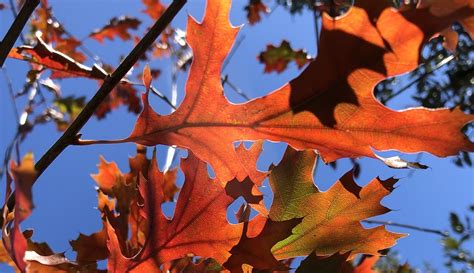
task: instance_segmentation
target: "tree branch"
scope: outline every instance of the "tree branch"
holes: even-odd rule
[[[416,226],[405,224],[396,223],[389,221],[368,220],[366,220],[362,221],[362,222],[370,224],[379,224],[393,226],[420,231],[423,232],[431,233],[439,235],[443,237],[445,237],[449,236],[449,233],[445,231],[437,230],[428,228],[424,228]]]
[[[3,39],[0,44],[0,68],[2,67],[9,53],[22,31],[29,18],[40,2],[40,0],[27,0],[22,7],[18,15],[15,19],[8,31]]]
[[[36,181],[41,175],[58,156],[70,145],[76,141],[78,133],[94,113],[99,106],[113,89],[159,36],[181,9],[188,0],[174,0],[159,19],[155,23],[152,27],[120,64],[116,70],[104,80],[102,85],[94,96],[87,104],[77,117],[63,134],[48,150],[34,166],[37,172]],[[7,202],[8,208],[13,208],[15,201],[13,192],[10,196]],[[2,217],[0,221],[3,221]]]

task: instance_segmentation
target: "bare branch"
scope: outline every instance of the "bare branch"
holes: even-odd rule
[[[10,51],[14,45],[16,41],[20,35],[26,23],[33,12],[40,2],[40,0],[26,0],[20,11],[18,15],[15,19],[10,28],[3,39],[0,44],[0,68],[2,67]]]

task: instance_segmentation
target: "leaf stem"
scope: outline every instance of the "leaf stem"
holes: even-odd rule
[[[22,31],[29,18],[40,2],[40,0],[26,0],[19,13],[16,17],[14,21],[6,34],[4,38],[0,43],[0,68],[2,67],[9,53]]]
[[[439,235],[443,237],[448,237],[449,235],[448,231],[444,231],[433,229],[420,227],[412,225],[404,224],[397,223],[389,221],[369,220],[365,220],[361,222],[372,224],[379,224],[393,226],[420,231],[422,232],[431,233]]]
[[[114,72],[106,77],[102,85],[94,96],[87,104],[77,117],[63,134],[48,150],[35,165],[37,174],[36,181],[49,166],[68,146],[73,144],[77,141],[79,132],[86,123],[91,117],[99,106],[113,89],[146,51],[163,31],[182,8],[188,0],[174,0],[162,15],[122,62]],[[7,204],[8,208],[13,208],[15,201],[13,192],[8,199]],[[3,222],[1,217],[0,221]]]

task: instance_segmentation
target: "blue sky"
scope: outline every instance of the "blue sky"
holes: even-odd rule
[[[109,161],[116,161],[124,173],[128,170],[128,156],[134,155],[135,147],[132,143],[116,145],[69,147],[45,172],[34,187],[34,199],[36,207],[31,217],[21,225],[25,228],[35,228],[34,239],[38,241],[47,241],[55,251],[71,253],[68,241],[75,239],[79,233],[91,234],[101,228],[100,216],[95,207],[97,202],[94,182],[89,174],[96,173],[99,155],[103,155]],[[357,183],[363,185],[376,176],[401,178],[397,189],[382,203],[395,211],[377,218],[396,222],[437,229],[448,229],[448,212],[455,211],[462,214],[470,204],[474,203],[474,173],[472,168],[458,168],[448,159],[440,159],[424,153],[420,161],[430,169],[412,172],[404,170],[394,170],[373,159],[361,159],[362,171]],[[263,74],[263,65],[258,63],[257,56],[269,43],[278,44],[284,39],[289,40],[294,49],[304,48],[313,56],[316,51],[316,44],[313,17],[309,13],[293,16],[280,7],[255,26],[246,25],[246,16],[243,10],[246,0],[236,0],[233,5],[231,20],[234,25],[244,25],[238,37],[244,40],[223,73],[252,98],[262,96],[298,75],[299,71],[293,64],[282,74]],[[104,25],[112,16],[127,15],[139,17],[143,22],[137,34],[152,23],[141,11],[143,7],[141,1],[121,0],[49,0],[55,15],[71,33],[80,38],[86,37],[94,29]],[[389,226],[392,231],[411,233],[408,237],[400,240],[395,248],[400,253],[402,260],[421,267],[425,260],[438,269],[443,265],[442,250],[438,236]],[[86,139],[114,139],[128,136],[137,118],[123,107],[109,115],[103,120],[91,119],[82,131]],[[0,153],[4,152],[16,129],[11,100],[9,100],[4,77],[0,74]],[[38,159],[60,135],[53,124],[38,126],[21,145],[21,153],[32,151]],[[87,38],[84,44],[108,64],[117,65],[118,57],[126,55],[133,46],[132,42],[106,42],[102,45]],[[350,168],[349,160],[341,160],[336,171],[320,162],[315,173],[316,184],[323,190],[329,188],[336,179]],[[85,79],[72,79],[60,82],[64,95],[84,95],[90,98],[98,88],[97,82]],[[204,9],[204,0],[190,0],[172,24],[176,27],[185,29],[187,13],[200,20]],[[171,80],[170,63],[164,60],[156,60],[150,63],[151,68],[160,68],[163,74],[152,83],[160,90],[169,96]],[[278,163],[286,145],[267,142],[258,166],[265,170],[271,162]],[[27,65],[15,60],[8,60],[6,64],[7,72],[11,78],[15,90],[21,90]],[[391,101],[390,108],[399,109],[415,105],[407,93]],[[0,37],[4,35],[12,20],[10,11],[0,11]],[[226,94],[231,102],[244,102],[242,98],[226,87]],[[186,75],[182,73],[179,77],[179,100],[183,98]],[[163,164],[165,147],[159,147],[160,164]],[[166,113],[170,110],[156,108],[158,112]],[[21,98],[18,103],[21,109],[25,101]],[[417,155],[407,155],[407,159],[415,159]],[[398,153],[388,152],[384,155],[394,155]],[[91,65],[91,59],[86,64]]]

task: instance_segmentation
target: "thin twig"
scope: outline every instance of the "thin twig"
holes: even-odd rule
[[[416,226],[405,224],[396,223],[389,221],[368,220],[366,220],[362,221],[362,222],[370,224],[379,224],[393,226],[405,228],[419,231],[423,232],[436,234],[441,236],[444,237],[448,237],[449,233],[445,231],[437,230],[428,228],[424,228]]]
[[[319,26],[319,11],[318,11],[315,9],[313,9],[314,25],[315,30],[316,44],[316,53],[319,49],[319,39],[320,35]]]
[[[9,0],[10,5],[10,9],[14,18],[16,18],[18,16],[18,12],[16,8],[16,2],[15,4],[14,0]],[[26,40],[23,34],[20,34],[20,38],[23,44],[26,44]]]
[[[225,69],[232,59],[236,52],[239,48],[246,37],[245,35],[241,35],[237,40],[231,51],[225,60],[221,70],[224,71]]]
[[[18,15],[15,19],[10,28],[6,34],[4,38],[0,44],[0,67],[2,67],[9,53],[22,31],[29,18],[35,9],[39,4],[41,0],[26,0],[20,11]]]
[[[173,109],[176,110],[176,107],[170,99],[153,86],[151,84],[150,89],[152,92],[154,94],[161,99],[168,105]],[[122,79],[120,83],[123,84],[128,84],[138,86],[144,86],[144,84],[139,82],[135,82],[126,80],[127,79]]]
[[[35,165],[37,174],[36,181],[49,166],[67,147],[75,142],[78,137],[78,133],[94,113],[99,106],[113,89],[121,80],[158,37],[182,8],[188,0],[174,0],[164,13],[155,23],[151,28],[121,63],[113,73],[105,79],[102,85],[94,96],[87,104],[77,117],[63,134],[48,150]],[[13,208],[15,203],[13,191],[6,204],[9,208]],[[0,221],[3,221],[2,217]]]
[[[239,95],[247,100],[251,100],[251,98],[246,95],[245,92],[244,92],[234,84],[228,80],[228,75],[226,75],[221,78],[221,82],[223,86],[226,84],[235,92]]]
[[[438,69],[455,59],[455,55],[450,55],[439,62],[429,71],[424,72],[424,73],[412,81],[402,88],[396,92],[392,94],[387,98],[383,102],[386,103],[390,100],[401,94],[408,89],[421,80],[425,78]]]
[[[102,65],[102,61],[100,57],[99,56],[95,54],[90,50],[81,42],[78,47],[88,56],[94,60],[95,62],[100,64],[101,65]],[[51,19],[60,26],[62,31],[70,38],[72,38],[76,39],[76,37],[66,29],[64,27],[62,23],[52,14],[51,15]]]

